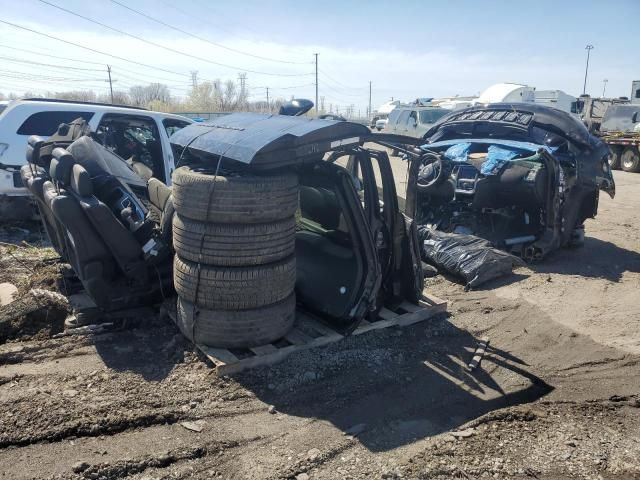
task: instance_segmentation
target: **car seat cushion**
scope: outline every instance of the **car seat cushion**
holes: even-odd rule
[[[93,195],[93,187],[91,179],[88,172],[80,165],[77,164],[73,166],[71,178],[71,190],[82,197],[85,197]]]

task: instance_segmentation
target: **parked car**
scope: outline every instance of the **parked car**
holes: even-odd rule
[[[386,133],[407,136],[417,138],[422,138],[429,128],[434,124],[442,117],[451,112],[444,108],[424,106],[404,106],[400,105],[389,113],[388,122],[384,125],[383,132]]]
[[[528,260],[535,260],[560,247],[583,244],[584,236],[584,221],[597,215],[599,191],[603,190],[613,197],[615,193],[615,186],[608,160],[608,147],[598,138],[590,134],[582,123],[569,113],[553,108],[527,103],[477,106],[451,113],[429,129],[425,135],[420,155],[413,155],[407,198],[408,205],[416,205],[416,211],[411,214],[417,223],[442,231],[475,235],[491,241],[493,245],[517,254]]]
[[[343,121],[347,121],[347,119],[341,115],[330,113],[326,114],[323,114],[318,116],[317,118],[322,119],[330,120]]]
[[[386,118],[379,118],[375,123],[375,129],[378,131],[382,131],[387,124],[388,122],[388,117],[384,117]]]
[[[55,133],[60,124],[70,122],[78,118],[84,119],[95,134],[95,138],[119,156],[130,162],[144,178],[155,177],[170,184],[171,174],[175,168],[169,137],[177,130],[192,123],[191,119],[178,115],[149,111],[142,108],[104,104],[35,98],[12,101],[0,115],[0,207],[0,218],[6,218],[25,208],[28,193],[21,182],[20,169],[26,162],[24,154],[28,138],[32,135],[37,135],[45,138]],[[16,209],[16,204],[24,207]]]

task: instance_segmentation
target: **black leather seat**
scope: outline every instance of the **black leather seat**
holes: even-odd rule
[[[33,165],[26,165],[21,168],[21,175],[23,183],[31,193],[35,201],[38,212],[45,231],[53,247],[60,256],[67,261],[66,247],[64,237],[61,233],[62,230],[53,213],[45,202],[44,193],[44,186],[48,179],[48,175],[40,168]]]
[[[133,235],[123,223],[115,217],[111,209],[94,196],[93,184],[88,172],[81,165],[75,164],[72,169],[69,188],[76,198],[93,227],[101,237],[125,276],[141,284],[147,283],[147,269],[143,259],[141,247]]]
[[[49,178],[48,172],[44,167],[40,160],[40,150],[45,140],[38,136],[34,135],[28,138],[26,157],[28,164],[21,168],[21,176],[23,184],[31,193],[35,201],[43,227],[57,253],[65,260],[67,260],[66,249],[64,237],[61,233],[61,229],[53,213],[44,201],[44,184]],[[48,167],[49,161],[45,166]]]
[[[84,213],[78,201],[62,187],[69,182],[73,165],[71,156],[55,156],[51,161],[50,170],[51,181],[46,181],[43,185],[43,195],[45,204],[52,212],[60,226],[61,232],[64,237],[68,260],[85,288],[99,307],[107,307],[109,303],[110,280],[114,278],[116,271],[116,267],[113,257],[100,237],[94,229]]]
[[[98,307],[105,311],[114,311],[158,300],[160,296],[171,291],[172,286],[171,263],[164,250],[155,249],[145,257],[142,245],[152,243],[147,236],[140,234],[143,229],[139,227],[132,233],[119,217],[121,211],[107,205],[94,195],[94,181],[84,167],[76,162],[74,156],[59,146],[48,153],[49,177],[43,169],[38,169],[33,165],[25,167],[22,172],[27,184],[36,197],[41,198],[39,206],[46,221],[47,232],[52,241],[60,243],[66,254],[66,258],[86,290]],[[119,188],[110,190],[112,195],[120,194],[122,186],[113,175],[106,175]]]

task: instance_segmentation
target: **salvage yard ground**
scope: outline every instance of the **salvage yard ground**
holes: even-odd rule
[[[167,479],[171,478],[278,479],[464,478],[615,479],[640,478],[640,175],[616,172],[617,195],[614,201],[601,194],[598,219],[588,221],[585,248],[555,251],[542,263],[518,269],[515,275],[469,293],[446,276],[428,280],[427,289],[449,302],[449,314],[405,328],[381,330],[294,355],[275,366],[247,371],[229,378],[217,378],[173,325],[157,318],[142,319],[137,328],[91,336],[50,338],[60,331],[65,306],[53,303],[49,315],[29,315],[29,323],[13,322],[0,331],[0,471],[4,478],[96,478]],[[51,261],[53,250],[0,244],[0,248],[0,282],[11,282],[19,288],[19,301],[27,301],[32,288],[60,289],[60,268]],[[471,373],[465,368],[482,336],[491,340],[481,367]],[[39,236],[12,227],[0,230],[0,242],[37,241]],[[398,172],[404,166],[394,158]]]

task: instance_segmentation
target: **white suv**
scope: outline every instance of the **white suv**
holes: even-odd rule
[[[192,123],[191,119],[178,115],[150,111],[142,108],[119,106],[105,104],[36,98],[11,101],[0,115],[0,220],[7,218],[12,209],[10,200],[24,201],[28,195],[28,191],[22,186],[19,170],[26,162],[25,153],[29,136],[38,135],[46,138],[55,133],[60,123],[67,123],[81,117],[87,121],[91,129],[102,143],[126,160],[132,160],[147,173],[170,185],[171,174],[175,168],[169,137],[176,131]]]

